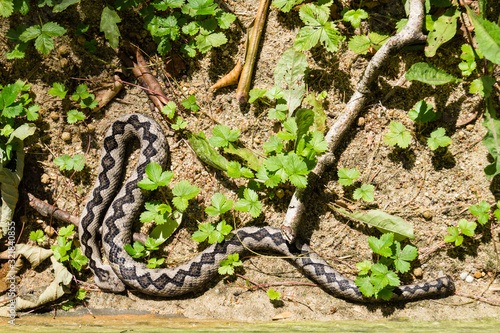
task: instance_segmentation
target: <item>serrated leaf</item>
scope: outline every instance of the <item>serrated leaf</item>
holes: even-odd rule
[[[427,104],[423,99],[415,104],[414,108],[408,112],[408,114],[409,118],[416,122],[423,123],[433,121],[439,118],[441,114],[441,113],[433,111],[433,106],[429,104]]]
[[[384,135],[383,139],[384,143],[385,143],[391,146],[397,145],[402,148],[407,148],[411,141],[411,132],[407,131],[405,126],[398,122],[390,122],[390,128],[389,132]]]
[[[286,103],[289,116],[300,106],[305,92],[305,84],[303,80],[307,70],[307,60],[304,54],[293,49],[289,49],[283,53],[283,54],[276,66],[274,73],[275,86],[281,89],[283,92]]]
[[[344,186],[348,186],[352,185],[353,181],[357,179],[358,178],[360,174],[358,170],[354,168],[352,169],[340,168],[337,172],[339,179],[338,181],[340,185]]]
[[[452,141],[450,137],[446,136],[446,130],[443,128],[438,128],[432,132],[430,137],[427,142],[429,147],[431,150],[435,150],[441,147],[445,147],[451,144]]]

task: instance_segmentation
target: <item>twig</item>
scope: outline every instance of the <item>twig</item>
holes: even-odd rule
[[[482,301],[490,303],[496,303],[500,304],[500,300],[491,299],[483,297],[472,295],[462,293],[458,292],[455,292],[455,295],[457,295],[465,297],[471,298]]]
[[[300,221],[305,211],[305,199],[308,198],[308,194],[321,176],[326,168],[334,162],[334,155],[333,153],[339,144],[341,139],[360,112],[370,95],[370,85],[378,76],[379,70],[388,58],[390,54],[408,45],[415,43],[424,41],[426,37],[422,32],[424,17],[424,8],[422,0],[410,0],[410,13],[407,25],[398,33],[389,39],[376,53],[370,61],[356,87],[356,90],[347,104],[343,112],[329,131],[325,138],[329,145],[329,151],[320,157],[316,166],[308,177],[308,186],[296,190],[290,202],[282,228],[283,235],[291,242],[295,241],[296,232]]]
[[[245,61],[241,74],[236,93],[236,98],[241,105],[248,101],[248,96],[253,70],[255,63],[259,44],[262,33],[264,29],[265,22],[270,0],[261,0],[258,9],[253,28],[248,32],[249,36],[247,46]]]

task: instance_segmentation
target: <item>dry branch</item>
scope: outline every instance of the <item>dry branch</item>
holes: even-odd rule
[[[260,40],[264,27],[270,0],[261,0],[259,6],[253,27],[248,32],[249,36],[247,42],[247,47],[245,59],[245,63],[242,70],[236,93],[236,98],[241,105],[248,101],[248,97],[253,70],[255,63]]]
[[[291,242],[295,240],[297,228],[305,210],[305,199],[323,173],[334,161],[334,152],[338,146],[343,136],[361,111],[370,95],[370,86],[376,77],[381,67],[388,59],[391,53],[393,53],[408,45],[425,41],[426,37],[422,32],[424,20],[424,8],[422,0],[410,0],[410,13],[407,25],[403,29],[388,40],[376,53],[370,61],[356,87],[355,91],[344,110],[335,123],[328,132],[325,138],[329,145],[329,151],[320,157],[316,166],[308,177],[308,186],[305,188],[300,188],[296,190],[290,202],[282,228],[283,235]]]

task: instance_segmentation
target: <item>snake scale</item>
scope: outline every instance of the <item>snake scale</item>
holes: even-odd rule
[[[164,166],[168,149],[168,145],[161,129],[155,121],[141,114],[131,114],[116,120],[109,129],[104,140],[97,181],[80,220],[79,235],[84,255],[89,259],[89,266],[94,274],[97,285],[102,289],[114,292],[125,291],[125,285],[147,294],[172,297],[196,291],[202,288],[217,275],[219,263],[230,254],[238,253],[244,256],[249,250],[271,252],[281,256],[285,256],[309,278],[334,296],[356,302],[374,302],[376,299],[364,297],[353,281],[345,277],[333,268],[306,244],[298,241],[294,244],[289,244],[279,229],[268,227],[245,227],[232,232],[238,236],[210,246],[190,261],[176,268],[148,269],[144,263],[136,262],[124,249],[124,245],[131,243],[132,223],[145,199],[142,191],[137,184],[144,176],[146,167],[152,161]],[[450,277],[443,277],[434,281],[396,287],[392,301],[411,301],[424,298],[446,297],[454,292],[454,285]],[[141,147],[139,157],[133,172],[122,186],[126,159],[125,151],[130,139],[139,139]],[[107,257],[109,264],[103,264],[102,255]]]

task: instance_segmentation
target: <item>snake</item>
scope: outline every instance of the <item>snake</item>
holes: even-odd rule
[[[248,254],[262,251],[285,257],[306,276],[333,296],[349,301],[362,303],[377,302],[378,298],[364,296],[355,282],[337,271],[315,252],[310,247],[305,241],[298,239],[291,244],[284,236],[280,229],[272,227],[243,227],[233,231],[230,237],[219,243],[212,244],[189,261],[177,267],[165,268],[148,268],[145,263],[138,262],[124,250],[124,246],[132,241],[132,225],[146,199],[145,192],[137,185],[146,175],[146,167],[152,162],[165,166],[169,151],[168,143],[161,128],[156,121],[144,115],[136,113],[127,115],[118,119],[110,126],[104,138],[97,179],[80,219],[79,234],[82,252],[89,260],[88,266],[94,275],[94,281],[102,290],[118,293],[125,291],[127,287],[149,295],[168,297],[173,297],[196,292],[206,287],[216,278],[221,261],[227,259],[228,255],[238,253],[241,257]],[[454,294],[455,288],[452,277],[444,276],[436,280],[394,287],[391,301],[407,302],[425,298],[441,298]],[[124,172],[127,161],[127,149],[133,140],[140,141],[140,152],[134,169],[129,177],[124,181]],[[106,264],[102,257],[108,258]]]

